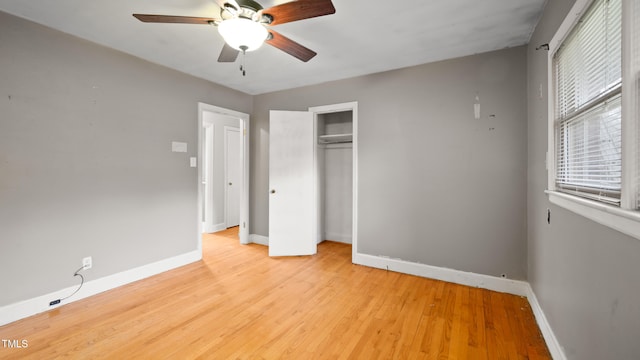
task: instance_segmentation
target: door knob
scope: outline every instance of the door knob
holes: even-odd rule
[[[271,192],[271,194],[275,194],[276,191],[273,189],[269,192]]]

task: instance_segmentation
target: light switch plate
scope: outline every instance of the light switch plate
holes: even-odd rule
[[[193,168],[197,167],[197,158],[195,157],[190,157],[190,167],[194,167]]]
[[[172,144],[172,152],[187,152],[187,143],[173,141]]]

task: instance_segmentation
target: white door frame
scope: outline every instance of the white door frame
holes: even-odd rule
[[[250,158],[249,153],[249,138],[250,118],[249,114],[244,113],[204,103],[198,102],[198,118],[197,122],[198,134],[198,140],[197,203],[197,209],[198,213],[197,222],[198,226],[197,237],[198,251],[202,254],[202,209],[203,195],[202,186],[203,176],[202,172],[203,166],[203,148],[204,141],[203,136],[203,127],[204,113],[209,112],[221,115],[233,117],[239,119],[239,126],[241,133],[241,154],[242,186],[240,198],[240,223],[239,236],[241,244],[249,244],[249,162]]]
[[[224,178],[225,182],[224,201],[224,215],[225,225],[227,228],[230,227],[229,221],[228,204],[229,206],[228,193],[229,189],[228,184],[228,149],[229,151],[228,142],[228,136],[227,138],[229,132],[238,132],[238,136],[240,133],[240,129],[236,127],[224,126]],[[242,142],[240,142],[240,147],[242,147]],[[242,155],[240,154],[240,158],[242,159]],[[241,149],[237,149],[241,151],[242,153]]]
[[[313,107],[309,107],[308,111],[313,113],[315,132],[317,129],[318,115],[322,114],[348,111],[352,111],[353,129],[352,153],[353,161],[353,193],[352,228],[352,262],[355,262],[357,253],[357,244],[358,214],[358,104],[356,100],[355,102],[351,102]],[[314,154],[315,168],[319,168],[317,150]],[[317,134],[313,137],[317,138]]]
[[[210,177],[211,169],[209,165],[212,163],[210,157],[213,156],[213,143],[215,136],[215,128],[213,123],[203,123],[202,146],[205,151],[202,154],[202,167],[201,186],[200,188],[203,192],[203,197],[200,208],[202,212],[201,216],[202,222],[202,227],[201,232],[214,232],[213,222],[212,218],[213,216],[212,212],[207,212],[206,208],[212,208],[211,200],[212,196],[209,192],[211,188],[212,179]]]

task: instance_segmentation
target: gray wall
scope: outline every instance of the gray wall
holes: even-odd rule
[[[251,233],[268,236],[268,110],[305,110],[311,106],[359,101],[359,224],[358,252],[384,256],[490,275],[505,273],[511,278],[525,279],[526,273],[526,47],[504,50],[307,87],[255,96],[252,117],[251,148],[252,164]],[[474,120],[473,107],[476,94],[481,98],[482,119]]]
[[[197,102],[204,102],[249,113],[253,104],[250,96],[90,43],[0,12],[0,272],[3,276],[0,306],[45,294],[77,283],[72,274],[81,264],[82,257],[93,256],[94,268],[86,272],[87,281],[192,251],[197,250],[197,170],[189,167],[189,157],[197,154]],[[188,153],[171,153],[171,143],[175,140],[189,143]]]
[[[550,41],[573,4],[574,0],[554,1],[548,2],[528,48],[528,235],[528,278],[549,322],[569,359],[638,359],[640,352],[640,241],[629,237],[551,204],[544,193],[547,186],[547,173],[545,169],[545,159],[547,148],[547,51],[536,51],[535,47]],[[550,226],[546,221],[547,207],[552,211]],[[543,98],[539,99],[538,90],[541,83],[544,89]]]

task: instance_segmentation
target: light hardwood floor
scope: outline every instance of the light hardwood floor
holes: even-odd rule
[[[0,339],[28,340],[28,348],[14,349],[0,348],[0,359],[45,359],[60,358],[83,359],[311,359],[315,358],[402,359],[551,359],[527,301],[521,297],[350,264],[351,246],[333,242],[320,243],[317,256],[285,258],[269,258],[263,245],[238,245],[237,228],[219,233],[204,236],[202,261],[140,281],[1,327]]]

